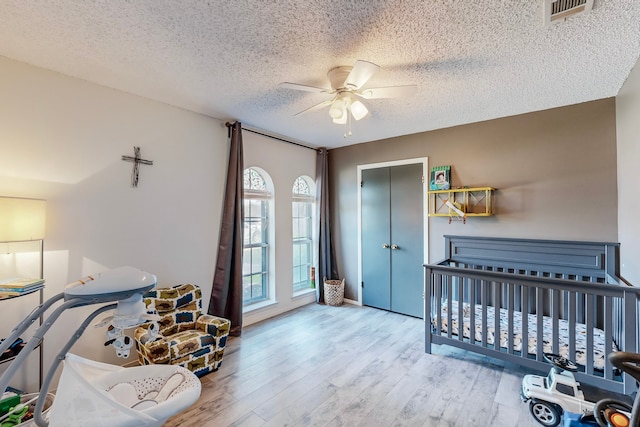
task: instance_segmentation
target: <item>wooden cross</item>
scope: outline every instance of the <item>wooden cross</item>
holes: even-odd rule
[[[140,156],[140,147],[134,146],[134,157],[122,155],[122,160],[132,162],[134,163],[131,178],[131,187],[137,187],[139,178],[139,164],[149,165],[153,165],[153,161],[149,160],[142,159]]]

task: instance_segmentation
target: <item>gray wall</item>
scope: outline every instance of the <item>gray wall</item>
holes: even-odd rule
[[[448,223],[446,218],[429,218],[429,259],[431,263],[444,257],[443,235],[448,234],[555,239],[615,241],[618,237],[617,222],[616,143],[615,99],[611,98],[597,101],[472,124],[345,147],[330,151],[330,180],[332,199],[332,224],[339,272],[346,280],[345,298],[357,300],[358,263],[357,196],[357,165],[428,156],[429,166],[452,165],[452,182],[454,186],[490,186],[498,189],[494,196],[494,216],[486,218],[468,218],[466,225],[459,222]]]

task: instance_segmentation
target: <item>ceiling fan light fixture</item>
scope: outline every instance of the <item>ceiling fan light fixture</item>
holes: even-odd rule
[[[342,98],[338,98],[332,103],[330,108],[329,110],[329,114],[334,120],[341,119],[345,114],[346,107],[345,102]]]
[[[337,118],[333,118],[333,123],[340,124],[346,124],[347,122],[348,114],[345,107],[343,114],[339,117]]]
[[[358,121],[365,117],[368,113],[368,110],[363,103],[358,100],[355,100],[351,102],[350,106],[350,110],[353,115],[354,119]]]

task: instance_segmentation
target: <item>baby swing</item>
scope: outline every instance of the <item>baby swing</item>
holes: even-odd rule
[[[157,279],[153,275],[131,267],[121,267],[88,277],[67,285],[64,292],[47,300],[24,319],[0,345],[0,355],[22,333],[57,301],[64,300],[36,331],[34,335],[0,378],[0,391],[6,390],[10,380],[31,351],[37,347],[50,327],[66,309],[101,303],[116,302],[99,308],[89,315],[65,345],[54,361],[44,380],[36,403],[33,421],[37,426],[66,427],[78,426],[97,427],[162,426],[167,419],[189,407],[199,398],[201,387],[199,379],[187,369],[174,365],[151,365],[128,368],[89,360],[68,352],[87,327],[100,313],[115,309],[113,315],[103,321],[101,325],[111,324],[109,333],[118,356],[127,357],[132,344],[131,339],[123,334],[123,329],[134,327],[156,317],[147,313],[142,298],[143,293],[155,287]],[[53,404],[47,411],[43,411],[49,387],[59,363],[65,361]]]

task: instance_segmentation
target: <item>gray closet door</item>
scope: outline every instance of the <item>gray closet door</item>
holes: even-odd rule
[[[362,171],[362,242],[363,304],[421,318],[423,317],[423,218],[424,213],[423,205],[422,164],[411,164]]]
[[[362,271],[363,283],[362,296],[364,305],[370,306],[387,310],[391,310],[391,290],[389,285],[391,278],[390,225],[390,195],[389,168],[379,168],[362,170],[361,207],[362,217],[361,221],[362,239]]]
[[[391,239],[391,311],[422,318],[424,311],[423,291],[424,287],[423,225],[425,212],[423,205],[422,163],[392,167],[390,171]]]

